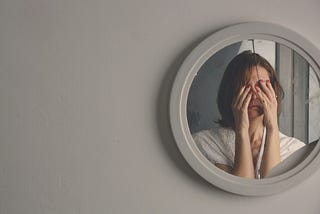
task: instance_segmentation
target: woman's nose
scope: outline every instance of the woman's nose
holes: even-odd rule
[[[253,83],[254,84],[250,84],[252,95],[251,99],[254,100],[257,98],[255,87],[257,86]]]
[[[255,91],[254,93],[253,91],[251,99],[254,100],[257,98],[256,95]]]

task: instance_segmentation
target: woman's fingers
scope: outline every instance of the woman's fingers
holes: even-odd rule
[[[252,96],[252,94],[251,90],[250,90],[246,97],[244,101],[243,106],[245,109],[248,109],[249,104]]]
[[[262,91],[261,90],[260,88],[256,86],[256,94],[259,100],[260,100],[263,105],[265,105],[268,100],[268,98],[266,94]]]
[[[264,94],[266,94],[270,99],[271,97],[271,93],[267,86],[266,85],[265,81],[263,80],[259,80],[260,89],[262,90]]]
[[[258,87],[256,87],[256,95],[259,100],[260,100],[263,107],[264,119],[264,125],[268,127],[276,127],[277,125],[277,102],[274,91],[270,83],[269,82],[265,83],[261,83],[260,81],[261,89]]]
[[[237,95],[237,96],[234,97],[232,104],[233,106],[237,106],[239,104],[241,97],[241,96],[245,90],[246,88],[246,86],[242,86],[244,87],[241,87]]]
[[[246,86],[244,92],[240,95],[239,100],[237,104],[237,105],[240,109],[242,107],[247,96],[251,89],[250,86]]]
[[[265,80],[267,81],[261,80],[259,80],[259,83],[263,92],[265,93],[263,94],[266,94],[269,99],[277,98],[276,97],[276,96],[272,86],[270,82],[270,80]]]
[[[270,90],[274,98],[276,98],[276,95],[271,83],[270,80],[267,80],[266,83],[267,88]]]

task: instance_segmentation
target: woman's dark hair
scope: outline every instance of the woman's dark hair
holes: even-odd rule
[[[228,65],[224,74],[218,91],[217,102],[219,111],[221,115],[221,119],[217,122],[223,127],[234,128],[234,118],[232,109],[232,105],[233,99],[240,89],[240,88],[246,84],[250,76],[251,69],[256,66],[260,66],[267,70],[269,74],[270,81],[277,97],[278,107],[278,116],[280,113],[280,103],[284,95],[284,93],[279,81],[273,68],[267,60],[259,55],[260,54],[253,53],[249,50],[248,50],[241,53],[234,57]]]

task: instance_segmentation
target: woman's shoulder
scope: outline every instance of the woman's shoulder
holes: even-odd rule
[[[234,134],[234,131],[231,129],[223,127],[217,126],[219,127],[216,127],[209,129],[199,131],[191,135],[194,137],[209,136],[215,136],[230,135]]]
[[[192,135],[195,140],[198,139],[209,141],[220,142],[224,142],[232,140],[234,137],[234,131],[231,129],[222,127],[218,126],[220,127],[215,127],[210,129],[204,130],[199,131]]]
[[[220,127],[216,127],[207,130],[203,130],[196,133],[192,135],[195,143],[203,155],[211,162],[215,164],[218,163],[226,165],[231,166],[233,165],[234,153],[234,134],[232,130],[226,128]]]

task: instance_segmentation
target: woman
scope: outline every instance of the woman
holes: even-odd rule
[[[280,111],[280,102],[283,96],[283,91],[277,78],[274,70],[267,60],[257,54],[247,50],[238,55],[228,64],[220,85],[217,102],[221,117],[219,121],[220,127],[210,130],[200,131],[193,136],[196,143],[201,152],[213,163],[218,167],[223,170],[234,175],[247,178],[256,178],[265,177],[271,169],[295,151],[303,146],[304,143],[294,138],[289,137],[279,132],[278,122],[278,118]]]

